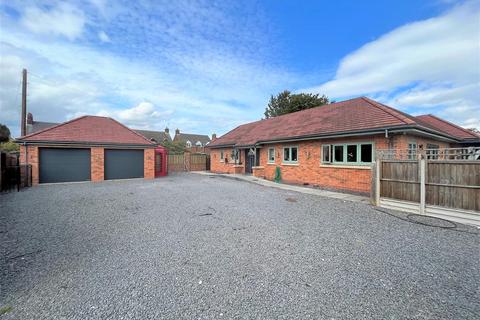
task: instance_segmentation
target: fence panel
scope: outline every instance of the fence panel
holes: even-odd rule
[[[479,161],[428,161],[426,173],[426,204],[431,205],[470,210],[480,211],[480,165]]]
[[[190,165],[190,171],[203,171],[207,170],[207,155],[205,154],[191,154]]]
[[[184,154],[177,154],[169,153],[168,156],[168,171],[171,172],[175,172],[186,171],[185,167]]]
[[[388,161],[381,161],[380,179],[381,183],[380,190],[380,196],[383,197],[401,200],[420,202],[420,193],[419,170],[418,162],[414,161],[400,160],[395,161],[390,160]]]

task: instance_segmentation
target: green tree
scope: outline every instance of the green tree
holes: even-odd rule
[[[168,153],[182,153],[185,151],[185,147],[183,142],[179,141],[166,141],[160,144],[170,152]]]
[[[286,90],[281,92],[275,96],[272,95],[269,102],[264,114],[266,118],[270,118],[285,114],[299,111],[311,108],[316,107],[330,103],[328,97],[324,95],[320,96],[319,94],[305,93],[293,94],[290,91]]]
[[[8,127],[6,125],[0,124],[0,142],[5,142],[9,141],[10,137],[10,131]]]
[[[12,140],[6,142],[0,143],[0,150],[4,151],[5,152],[19,151],[20,148],[19,145]]]

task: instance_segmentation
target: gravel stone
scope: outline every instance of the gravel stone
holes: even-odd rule
[[[178,174],[154,180],[131,180],[88,183],[46,185],[0,195],[0,309],[8,310],[1,319],[469,319],[480,318],[480,237],[478,229],[459,225],[454,228],[443,228],[416,223],[401,213],[381,212],[367,204],[313,196],[229,179],[191,174]]]

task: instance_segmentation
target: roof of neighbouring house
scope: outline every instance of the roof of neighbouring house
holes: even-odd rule
[[[27,134],[35,133],[36,132],[49,128],[53,126],[58,125],[58,123],[49,122],[33,121],[32,122],[32,123],[27,124]]]
[[[450,122],[430,114],[415,117],[418,119],[425,125],[437,130],[439,130],[459,139],[479,139],[480,137],[479,135],[473,132],[463,128]]]
[[[278,141],[284,139],[300,139],[308,137],[347,134],[358,132],[378,130],[385,128],[408,127],[432,131],[450,137],[451,135],[439,129],[428,126],[418,119],[410,115],[366,97],[360,97],[352,99],[321,106],[301,111],[241,125],[210,143],[208,147],[233,146],[250,146],[258,143],[270,141]]]
[[[148,139],[155,142],[160,143],[167,141],[171,142],[172,140],[171,135],[163,131],[159,131],[143,130],[133,129],[133,130],[142,135]]]
[[[140,134],[132,130],[115,120],[109,117],[91,116],[87,115],[26,135],[17,139],[17,141],[24,142],[41,142],[64,143],[122,144],[129,145],[156,145]]]
[[[191,142],[193,146],[199,141],[201,142],[203,146],[204,146],[211,141],[210,137],[207,135],[192,134],[184,133],[176,133],[174,139],[172,140],[176,141],[180,141],[185,142],[189,141]]]

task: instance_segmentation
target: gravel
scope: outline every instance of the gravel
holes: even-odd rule
[[[480,236],[477,229],[459,225],[455,228],[440,228],[416,223],[397,213],[379,212],[369,205],[297,193],[224,178],[190,174],[179,174],[150,181],[138,180],[48,185],[0,195],[0,313],[4,310],[3,319],[360,319],[471,319],[480,317]]]

